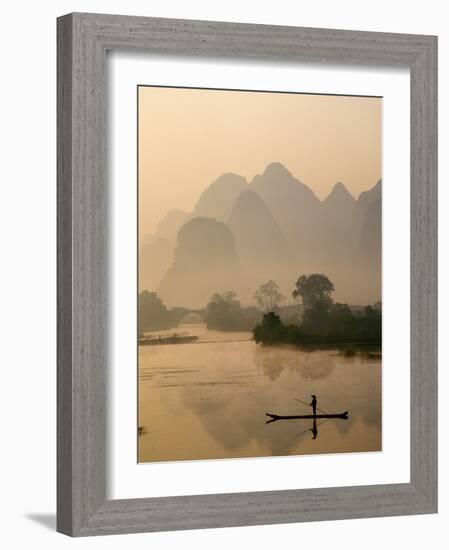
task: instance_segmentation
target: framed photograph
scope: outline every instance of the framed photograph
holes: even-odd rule
[[[220,527],[430,513],[437,509],[437,38],[430,36],[71,13],[58,21],[58,531],[73,536]]]

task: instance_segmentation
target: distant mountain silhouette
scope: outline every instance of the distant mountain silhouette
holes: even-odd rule
[[[228,216],[233,203],[242,192],[247,189],[248,185],[246,179],[241,176],[231,173],[226,173],[210,184],[201,194],[195,206],[191,215],[192,218],[201,217],[213,218],[219,221],[224,221]]]
[[[352,221],[352,226],[354,237],[354,261],[353,266],[355,279],[357,280],[357,291],[359,295],[372,300],[380,299],[381,295],[382,217],[382,182],[380,179],[374,187],[365,192],[361,193],[357,202]]]
[[[377,199],[366,207],[366,211],[360,237],[359,252],[361,256],[369,257],[377,262],[380,257],[381,251],[381,239],[382,223],[381,200]]]
[[[263,200],[270,210],[275,220],[285,237],[290,248],[294,253],[299,266],[312,266],[317,252],[316,241],[317,217],[320,211],[321,203],[311,189],[292,176],[292,175],[281,163],[275,162],[268,165],[262,175],[255,176],[250,184],[250,188],[256,192]]]
[[[323,208],[327,215],[337,218],[340,218],[346,214],[352,214],[356,201],[346,188],[343,183],[337,182],[334,186],[329,194],[322,202]]]
[[[165,274],[173,262],[174,252],[174,245],[166,239],[158,238],[153,238],[148,240],[139,248],[139,291],[146,290],[153,292],[157,289]]]
[[[171,210],[158,225],[154,235],[146,237],[140,244],[140,289],[158,290],[165,304],[195,308],[204,307],[213,293],[229,290],[235,290],[244,304],[250,304],[255,290],[260,284],[272,279],[280,285],[283,293],[290,297],[293,283],[301,273],[323,272],[334,282],[337,300],[354,304],[361,304],[375,301],[381,298],[381,181],[355,199],[341,182],[336,183],[327,197],[321,202],[309,187],[297,179],[280,162],[272,162],[260,175],[256,175],[249,184],[242,176],[227,172],[210,184],[201,194],[192,212],[188,213],[178,210]]]
[[[366,191],[361,193],[356,203],[351,223],[354,233],[356,251],[358,251],[361,234],[365,225],[369,207],[373,204],[379,201],[381,205],[382,193],[382,180],[379,180],[374,186]]]
[[[139,251],[139,290],[156,291],[165,274],[173,262],[174,254],[174,249],[176,245],[178,231],[188,218],[188,214],[180,210],[170,210],[157,226],[154,234],[146,236],[140,244]]]
[[[370,190],[365,191],[360,194],[357,202],[359,207],[366,207],[377,200],[381,199],[382,189],[382,180],[379,180]]]
[[[178,243],[175,251],[173,264],[164,277],[158,290],[159,295],[167,306],[182,306],[192,308],[206,306],[213,293],[231,290],[240,291],[243,282],[234,238],[230,230],[224,223],[208,218],[194,218],[186,223],[178,232]]]
[[[371,297],[374,302],[377,295],[380,300],[381,292],[382,238],[382,221],[381,200],[378,199],[366,206],[365,214],[359,239],[358,248],[356,255],[356,264],[359,269],[364,281],[362,288],[363,294]]]
[[[322,202],[320,217],[320,223],[321,241],[320,248],[323,260],[327,270],[332,269],[340,269],[341,264],[346,264],[348,260],[352,256],[354,247],[353,242],[354,236],[351,222],[357,202],[341,182],[337,182],[332,189],[330,193]]]
[[[189,214],[183,211],[178,209],[174,209],[169,211],[159,224],[157,225],[156,230],[154,236],[155,239],[164,239],[175,245],[177,240],[177,234],[180,228],[189,218]]]
[[[282,233],[265,203],[255,191],[245,190],[235,201],[227,222],[234,236],[243,272],[248,286],[252,289],[256,289],[261,284],[271,279],[275,279],[279,284],[293,283],[292,271],[293,265],[292,256],[286,241]]]

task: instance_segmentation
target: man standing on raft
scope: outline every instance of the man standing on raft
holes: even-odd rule
[[[313,409],[313,415],[316,416],[317,402],[317,398],[315,394],[311,395],[312,399],[311,403],[308,405],[311,406]]]

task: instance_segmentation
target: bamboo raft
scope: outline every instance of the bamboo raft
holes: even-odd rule
[[[337,414],[328,414],[306,415],[278,415],[270,413],[264,413],[273,420],[279,420],[302,419],[327,419],[332,418],[337,419],[341,419],[345,420],[348,419],[348,411]]]
[[[182,344],[194,342],[198,340],[199,336],[181,335],[172,335],[168,336],[161,337],[139,338],[139,345],[159,345],[178,344]]]

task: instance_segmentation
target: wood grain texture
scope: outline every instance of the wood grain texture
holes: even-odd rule
[[[163,19],[91,14],[71,14],[58,19],[58,510],[58,531],[74,536],[202,528],[430,513],[437,511],[437,122],[437,38],[430,36]],[[411,74],[411,483],[352,487],[119,500],[106,501],[106,463],[107,301],[108,229],[106,155],[106,52],[112,49],[188,56],[269,59],[282,62],[300,61],[407,66]]]
[[[73,85],[71,48],[72,44],[72,30],[71,19],[69,17],[58,20],[57,67],[58,74],[57,85],[58,104],[57,109],[57,138],[58,142],[57,167],[57,251],[58,255],[57,270],[57,310],[58,319],[57,342],[57,498],[58,504],[57,529],[62,532],[70,533],[72,528],[72,503],[73,499],[72,486],[72,386],[71,378],[72,350],[71,316],[72,312],[72,286],[71,282],[72,260],[71,253],[72,243],[71,222],[72,216],[71,177],[72,155],[71,145],[72,101],[71,94]],[[62,503],[64,511],[60,513]]]

